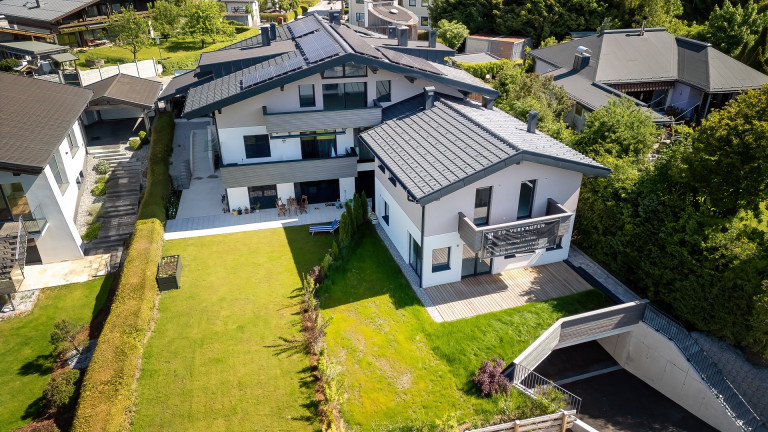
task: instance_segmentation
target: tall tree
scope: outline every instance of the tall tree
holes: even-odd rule
[[[605,5],[602,1],[594,0],[505,0],[497,16],[496,30],[501,33],[520,34],[533,37],[535,44],[551,36],[561,37],[567,35],[570,31],[587,30],[595,30],[602,22],[605,15]]]
[[[214,44],[217,40],[228,39],[233,37],[235,33],[233,27],[224,22],[224,4],[215,0],[200,0],[190,3],[187,9],[187,16],[184,27],[184,33],[191,37],[200,39],[204,49],[206,41],[210,39]]]
[[[161,34],[164,38],[168,38],[174,36],[180,31],[184,13],[183,6],[167,0],[156,1],[154,6],[150,6],[150,15],[152,28],[157,33]]]
[[[109,40],[119,47],[129,50],[133,55],[134,61],[136,61],[138,52],[150,43],[149,26],[148,20],[145,17],[138,15],[132,5],[127,8],[122,8],[119,14],[113,13],[110,17],[107,26],[107,32]]]
[[[452,21],[450,22],[444,19],[439,21],[435,27],[437,34],[437,38],[444,44],[456,51],[470,33],[466,26],[460,22]]]
[[[750,46],[755,40],[766,24],[766,17],[758,13],[757,6],[750,0],[742,7],[739,3],[734,7],[729,0],[725,0],[722,7],[715,6],[709,18],[706,31],[708,41],[717,49],[729,55],[733,55],[745,45]]]
[[[764,73],[768,73],[768,25],[765,25],[760,34],[751,45],[745,44],[736,56],[737,59],[753,68],[758,70]]]
[[[491,33],[495,32],[495,14],[499,13],[501,6],[501,0],[434,0],[430,2],[429,10],[431,22],[438,22],[442,20],[461,22],[467,27],[471,34],[482,33]]]

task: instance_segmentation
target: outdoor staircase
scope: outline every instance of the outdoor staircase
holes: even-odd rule
[[[130,162],[131,154],[126,152],[121,149],[115,149],[113,148],[109,149],[89,148],[88,152],[98,160],[105,160],[110,164],[110,168],[114,168],[118,163],[125,162]]]
[[[26,260],[26,251],[27,233],[21,220],[18,222],[8,222],[0,225],[0,294],[8,294],[16,292],[24,278],[23,271]]]

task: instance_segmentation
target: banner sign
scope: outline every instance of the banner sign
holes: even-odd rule
[[[534,222],[529,224],[491,230],[483,232],[482,258],[492,258],[524,253],[529,253],[539,249],[544,249],[556,246],[560,224],[560,219],[546,221]]]

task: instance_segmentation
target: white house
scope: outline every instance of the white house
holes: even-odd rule
[[[360,139],[375,155],[375,209],[380,223],[400,254],[420,276],[422,288],[458,281],[465,277],[551,263],[567,259],[582,176],[608,176],[609,169],[552,138],[536,130],[534,113],[527,124],[491,106],[434,92],[435,88],[425,88],[423,94],[384,109],[382,124],[361,134]]]
[[[0,73],[3,102],[0,107],[0,220],[0,253],[0,281],[7,280],[14,267],[35,262],[47,263],[80,258],[84,255],[81,248],[82,241],[74,222],[86,151],[85,135],[79,118],[92,95],[90,90],[4,73]],[[17,246],[22,254],[17,255]]]
[[[383,108],[418,94],[427,86],[434,86],[444,93],[458,97],[473,94],[485,96],[489,101],[499,93],[462,70],[409,54],[409,41],[380,37],[338,22],[338,14],[331,14],[332,23],[314,14],[309,15],[279,28],[264,26],[260,36],[218,51],[203,54],[195,74],[199,84],[187,83],[189,77],[182,76],[186,84],[180,87],[187,94],[183,117],[190,118],[210,115],[214,118],[220,151],[220,169],[230,208],[274,207],[276,198],[307,196],[310,203],[325,203],[350,199],[356,191],[366,191],[370,197],[374,193],[373,155],[359,148],[356,138],[360,131],[381,124]],[[412,52],[425,56],[443,55],[442,48],[421,47]]]
[[[412,29],[410,36],[414,41],[417,37],[417,30],[431,30],[431,25],[428,11],[426,6],[420,8],[419,4],[428,4],[428,0],[404,0],[399,2],[395,0],[350,0],[349,5],[349,11],[348,20],[350,24],[371,29],[380,33],[384,33],[387,26],[407,26]]]
[[[225,6],[225,19],[235,21],[249,27],[254,27],[260,25],[260,13],[258,1],[236,0],[220,0]]]

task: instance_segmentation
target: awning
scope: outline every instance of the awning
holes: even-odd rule
[[[609,84],[609,86],[616,90],[623,92],[656,91],[654,90],[668,90],[674,88],[674,82],[667,81],[665,82],[653,82],[639,83],[617,84]]]
[[[70,53],[57,53],[59,54],[54,54],[50,55],[51,59],[59,63],[69,61],[74,61],[78,60],[78,57]]]

